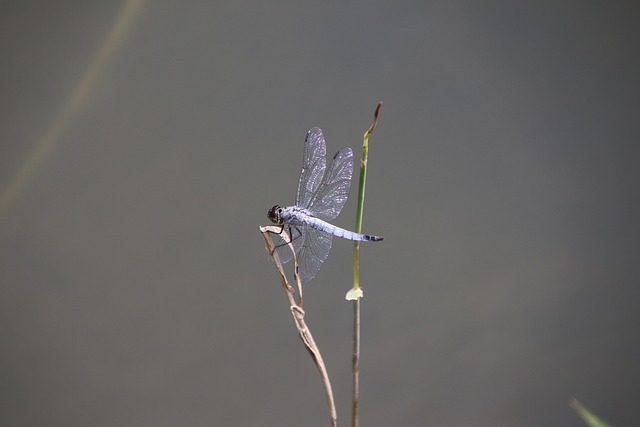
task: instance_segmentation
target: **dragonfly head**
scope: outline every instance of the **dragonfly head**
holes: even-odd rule
[[[284,210],[278,205],[274,205],[268,212],[268,217],[273,223],[278,224],[283,224],[282,211]]]

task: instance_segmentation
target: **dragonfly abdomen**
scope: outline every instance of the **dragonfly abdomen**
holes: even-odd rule
[[[380,241],[384,239],[382,237],[362,234],[349,231],[333,225],[327,222],[314,217],[307,217],[306,220],[307,225],[311,227],[338,237],[354,241]]]

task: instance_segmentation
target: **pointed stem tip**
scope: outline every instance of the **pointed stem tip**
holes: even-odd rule
[[[384,102],[380,101],[377,106],[374,113],[374,118],[370,127],[366,132],[365,134],[365,138],[366,138],[372,133],[375,128],[376,127],[379,113],[379,111],[383,103]]]

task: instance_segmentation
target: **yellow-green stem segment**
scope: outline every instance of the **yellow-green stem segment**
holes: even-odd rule
[[[359,242],[354,241],[354,280],[353,289],[347,293],[347,299],[353,302],[352,372],[352,408],[351,427],[358,427],[359,423],[359,369],[360,347],[360,300],[363,294],[359,284]],[[357,207],[355,232],[362,233],[362,220],[363,212],[368,154],[368,138],[376,127],[379,111],[383,102],[379,102],[374,114],[374,118],[370,128],[364,133],[360,170],[359,187]]]

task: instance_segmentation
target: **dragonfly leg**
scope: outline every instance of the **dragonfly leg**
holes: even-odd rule
[[[297,235],[295,237],[293,236],[292,227],[288,225],[288,232],[289,238],[291,243],[302,236],[302,234],[300,230],[297,226],[293,226],[293,230],[294,228],[297,232]],[[281,243],[274,247],[273,251],[272,249],[270,256],[271,255],[272,257],[276,250],[277,249],[283,246],[285,246],[289,243],[285,242]],[[281,229],[277,234],[280,235],[283,233],[285,226],[283,223]]]

